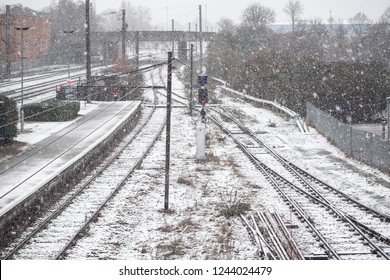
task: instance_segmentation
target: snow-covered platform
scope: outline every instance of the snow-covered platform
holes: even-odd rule
[[[92,161],[109,145],[114,137],[121,133],[124,127],[129,126],[137,116],[140,108],[140,101],[127,101],[125,102],[110,102],[100,103],[97,108],[61,130],[42,140],[26,151],[5,161],[0,164],[0,232],[4,231],[10,220],[39,199],[45,199],[45,194],[52,192],[60,182],[68,180],[75,170],[79,170]]]

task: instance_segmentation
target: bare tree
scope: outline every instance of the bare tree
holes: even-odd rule
[[[275,21],[275,12],[269,8],[261,5],[260,3],[253,3],[246,8],[243,13],[242,19],[244,24],[249,26],[255,29],[256,30],[263,30],[266,25]]]
[[[292,31],[295,32],[295,26],[296,22],[300,19],[300,17],[303,13],[304,9],[302,5],[299,0],[296,1],[290,0],[286,5],[283,10],[289,17],[291,21],[292,27]]]
[[[390,24],[390,6],[387,8],[386,9],[382,16],[380,17],[379,22],[385,24]]]
[[[232,32],[235,30],[235,26],[234,21],[228,18],[221,18],[217,23],[218,28],[219,32]]]
[[[372,21],[368,16],[363,13],[360,12],[356,14],[356,15],[349,19],[349,23],[350,23],[356,36],[359,38],[361,38],[363,34],[367,31],[368,31],[369,26],[372,24]]]

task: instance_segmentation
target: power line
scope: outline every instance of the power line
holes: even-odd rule
[[[91,119],[102,113],[108,109],[116,103],[118,101],[116,101],[111,104],[102,110],[85,119],[73,128],[62,135],[56,138],[39,149],[25,158],[15,163],[5,170],[1,171],[0,174],[2,174],[6,172],[16,166],[20,163],[38,153],[53,143],[59,140],[64,137],[77,128]],[[132,93],[136,90],[140,88],[148,81],[152,79],[155,75],[145,81],[132,91],[127,94],[127,95]],[[104,123],[97,128],[96,129],[81,140],[74,145],[76,145],[84,139],[91,135],[93,133],[98,129],[104,125]]]
[[[27,117],[24,119],[29,119],[41,114],[55,110],[60,108],[66,106],[66,103],[62,104],[64,105],[57,106],[38,113]],[[162,63],[161,63],[146,67],[139,69],[141,71],[145,71],[150,69],[154,69],[165,65],[168,63],[166,62]],[[145,81],[140,85],[135,88],[120,98],[119,100],[123,99],[136,90],[142,88],[142,87],[148,80],[146,81]],[[133,70],[129,71],[114,75],[114,77],[116,76],[117,77],[122,75],[129,74],[136,72],[138,73],[138,71],[136,70]],[[20,121],[13,121],[15,122],[8,123],[0,126],[0,129],[4,127],[18,123]],[[15,110],[4,113],[3,112],[0,116],[14,112],[15,112]],[[97,93],[92,93],[92,94],[85,96],[85,98],[90,97],[91,97]],[[105,79],[103,78],[95,80],[95,82],[98,81]]]

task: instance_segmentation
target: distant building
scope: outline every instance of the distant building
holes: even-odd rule
[[[30,29],[23,31],[23,55],[26,60],[35,60],[47,55],[50,47],[51,31],[51,25],[48,20],[40,17],[31,15],[25,16],[10,15],[10,37],[11,59],[11,63],[20,60],[21,40],[21,31],[16,29],[22,27],[30,27]],[[1,29],[0,27],[0,54],[1,60],[6,60],[6,15],[1,13],[0,18]]]

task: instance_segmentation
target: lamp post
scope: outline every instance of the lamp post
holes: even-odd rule
[[[68,34],[71,34],[77,31],[75,30],[66,30],[68,31],[63,31],[67,36],[67,46],[68,50],[67,54],[68,66],[68,83],[70,86],[70,43]]]
[[[127,10],[123,9],[121,11],[121,23],[122,21],[121,34],[121,53],[123,61],[125,61],[126,57],[126,32],[128,25],[126,22],[126,11]],[[109,13],[105,13],[105,15],[116,14],[118,13],[116,12],[107,12]]]
[[[21,32],[21,105],[20,112],[21,128],[21,132],[24,132],[24,101],[23,82],[23,78],[24,74],[23,69],[24,71],[24,65],[23,61],[24,57],[23,56],[24,52],[23,51],[23,32],[31,28],[29,27],[15,27],[16,30],[20,30]]]

